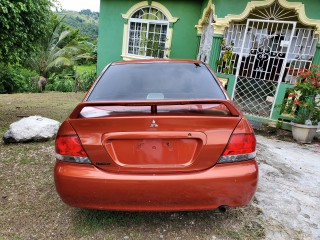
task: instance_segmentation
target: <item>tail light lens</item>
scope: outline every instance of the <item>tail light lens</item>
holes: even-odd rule
[[[65,136],[57,136],[55,144],[56,154],[57,161],[58,160],[69,162],[80,163],[85,163],[90,164],[91,162],[83,148],[77,135],[69,135]]]
[[[227,163],[243,161],[252,159],[256,157],[256,151],[255,153],[256,145],[256,141],[254,133],[239,133],[237,134],[233,134],[230,139],[228,144],[222,155],[219,159],[218,163]]]

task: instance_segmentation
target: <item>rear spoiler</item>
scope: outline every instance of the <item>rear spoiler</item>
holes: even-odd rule
[[[150,101],[110,101],[88,102],[83,102],[77,105],[76,107],[70,115],[69,118],[72,119],[78,118],[82,109],[86,107],[103,106],[150,106],[151,108],[151,113],[156,115],[157,111],[157,106],[174,105],[207,104],[222,104],[226,106],[232,116],[240,116],[242,115],[238,109],[233,105],[232,101],[228,100],[215,99],[213,100],[172,100]]]

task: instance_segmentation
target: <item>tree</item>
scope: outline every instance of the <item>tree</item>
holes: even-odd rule
[[[91,15],[92,13],[90,9],[84,9],[79,12],[82,14],[87,15]]]
[[[53,5],[52,1],[48,0],[0,0],[0,62],[11,63],[16,63],[21,62],[28,58],[31,52],[35,50],[40,39],[46,31],[47,25],[48,22],[52,13],[51,8]]]
[[[89,41],[93,42],[94,41],[98,38],[98,19],[99,15],[95,12],[91,12],[90,10],[83,10],[78,13],[78,12],[73,11],[69,11],[63,10],[65,11],[57,12],[56,14],[61,17],[65,17],[64,18],[63,22],[72,28],[76,29],[80,28],[80,35],[87,37]]]
[[[47,38],[44,38],[41,46],[38,51],[36,55],[32,60],[33,67],[38,70],[39,74],[43,77],[47,79],[50,73],[51,72],[62,67],[69,67],[74,65],[78,60],[83,59],[91,59],[91,54],[86,52],[87,44],[86,46],[85,42],[79,41],[78,36],[79,30],[71,29],[62,24],[63,19],[60,20],[54,19],[51,31]]]

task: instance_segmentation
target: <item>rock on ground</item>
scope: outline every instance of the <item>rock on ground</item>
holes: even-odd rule
[[[22,119],[18,121],[11,124],[9,130],[4,134],[3,139],[5,143],[29,142],[32,141],[44,141],[53,139],[56,135],[59,128],[60,124],[59,122],[51,119],[39,116],[31,116]]]
[[[295,143],[281,141],[273,139],[269,139],[261,136],[257,136],[257,160],[259,164],[259,183],[256,195],[257,205],[263,210],[265,221],[266,235],[266,239],[320,239],[320,213],[319,209],[320,203],[320,146],[318,143],[306,145],[302,145]]]

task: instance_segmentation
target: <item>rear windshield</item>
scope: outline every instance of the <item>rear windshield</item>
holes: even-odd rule
[[[226,99],[224,94],[213,76],[204,64],[184,63],[174,63],[151,63],[131,64],[111,65],[99,80],[86,101],[102,101],[107,100],[111,101],[132,100],[176,100],[183,99],[187,100],[192,99]]]

